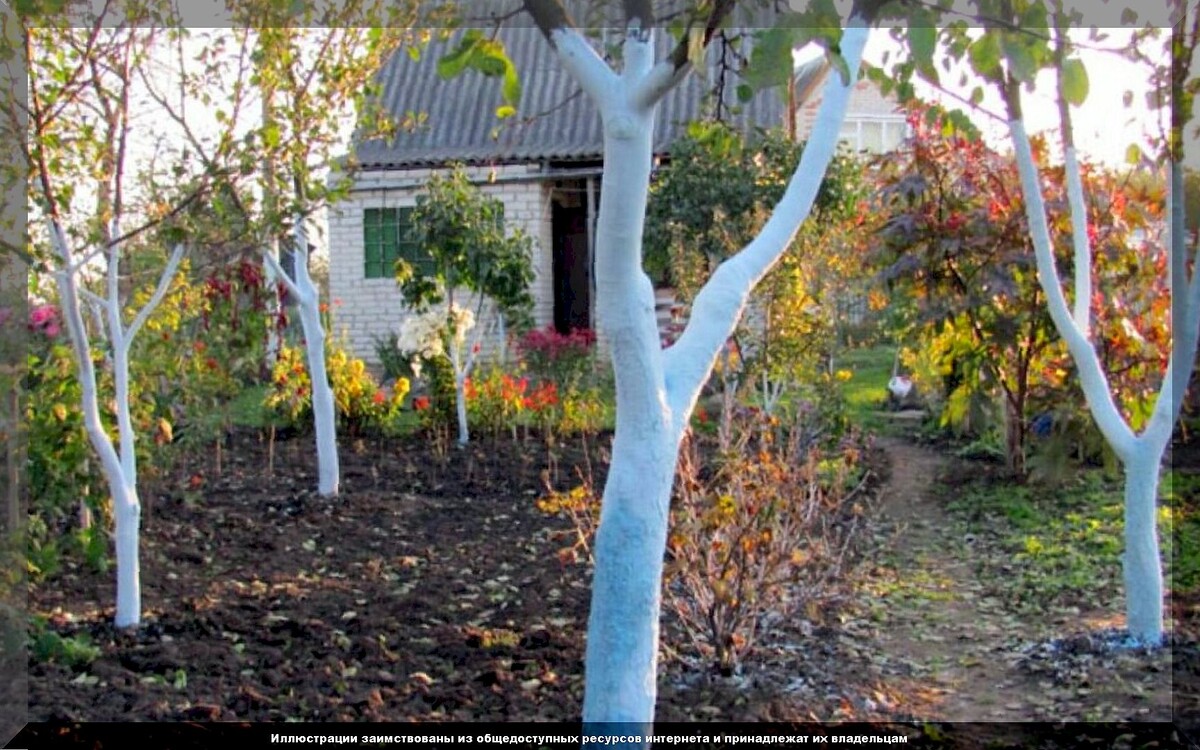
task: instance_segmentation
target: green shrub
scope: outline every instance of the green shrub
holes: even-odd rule
[[[86,634],[64,637],[48,628],[44,620],[34,619],[30,640],[30,654],[36,662],[57,663],[76,670],[85,668],[98,658],[101,652],[99,648],[92,644],[90,639]]]

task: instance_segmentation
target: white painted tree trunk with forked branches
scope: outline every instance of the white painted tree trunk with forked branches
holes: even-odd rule
[[[302,217],[296,217],[294,231],[295,242],[294,253],[295,278],[290,277],[283,269],[273,249],[263,253],[264,260],[288,291],[296,300],[303,332],[311,389],[311,395],[318,461],[318,493],[326,497],[335,496],[339,493],[340,475],[336,430],[335,399],[326,368],[325,333],[320,316],[320,294],[308,271],[309,251]]]
[[[598,55],[579,32],[549,14],[539,19],[532,3],[527,3],[565,67],[598,106],[604,125],[604,175],[597,226],[595,264],[598,326],[609,343],[617,390],[616,429],[595,546],[595,566],[586,655],[584,721],[608,736],[625,727],[647,737],[655,706],[662,567],[668,528],[669,502],[681,439],[701,390],[756,285],[788,247],[809,212],[837,146],[838,136],[869,31],[857,18],[842,34],[841,53],[850,71],[849,82],[830,74],[822,105],[798,167],[777,207],[757,238],[721,265],[696,297],[688,326],[675,344],[663,351],[657,329],[652,284],[642,268],[642,237],[652,163],[652,135],[657,103],[689,71],[670,60],[654,61],[653,32],[631,17],[624,45],[623,66],[618,73]]]
[[[109,487],[114,509],[117,583],[115,625],[119,628],[139,626],[141,612],[139,547],[141,507],[139,503],[135,435],[130,409],[129,354],[134,338],[166,294],[184,256],[185,248],[179,244],[172,252],[151,297],[127,327],[124,322],[119,283],[120,245],[111,239],[120,236],[115,224],[110,228],[107,255],[106,294],[102,297],[81,287],[78,277],[86,260],[77,258],[57,220],[50,220],[49,232],[54,250],[62,265],[56,278],[65,324],[78,361],[82,412],[88,437],[101,462],[102,469]],[[91,344],[82,313],[83,299],[95,307],[111,348],[109,360],[113,373],[118,445],[114,444],[103,423]]]
[[[1187,276],[1184,238],[1182,169],[1178,163],[1172,163],[1168,210],[1171,262],[1172,345],[1168,364],[1151,417],[1140,435],[1132,430],[1116,404],[1095,347],[1090,337],[1091,250],[1086,229],[1086,210],[1078,160],[1073,145],[1065,149],[1065,169],[1073,228],[1076,276],[1074,281],[1076,301],[1074,315],[1068,306],[1054,257],[1037,168],[1023,121],[1018,116],[1009,122],[1037,261],[1039,280],[1046,294],[1050,314],[1075,363],[1088,406],[1103,435],[1124,466],[1124,540],[1123,573],[1125,589],[1127,627],[1132,638],[1145,645],[1158,645],[1162,642],[1164,618],[1162,565],[1157,526],[1157,501],[1160,465],[1181,408],[1189,373],[1196,356],[1200,317],[1200,252],[1194,260],[1190,281]],[[1064,114],[1062,127],[1069,140],[1070,121]]]

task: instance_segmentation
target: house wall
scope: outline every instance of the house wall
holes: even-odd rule
[[[380,362],[375,350],[375,338],[398,332],[407,314],[397,283],[391,278],[365,279],[364,259],[363,215],[365,209],[413,206],[431,175],[446,170],[426,169],[376,170],[359,173],[356,187],[347,200],[329,210],[330,286],[335,334],[345,334],[353,354],[372,364]],[[506,227],[521,227],[533,240],[535,323],[539,326],[548,325],[553,319],[552,239],[549,191],[528,165],[468,168],[468,174],[486,196],[500,199],[504,204]],[[494,351],[499,341],[490,338],[484,346]]]
[[[893,99],[883,96],[876,85],[864,79],[857,82],[852,93],[847,110],[846,120],[842,130],[844,136],[859,122],[873,122],[886,121],[890,123],[905,123],[905,116]],[[799,107],[797,118],[797,137],[805,141],[810,135],[818,110],[823,99],[824,79],[818,85],[813,95]]]

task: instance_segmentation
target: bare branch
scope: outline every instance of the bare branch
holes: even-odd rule
[[[125,333],[126,339],[131,341],[140,330],[149,317],[161,302],[169,288],[177,272],[186,251],[184,244],[177,244],[174,249],[160,277],[158,285],[150,299],[137,314]]]
[[[289,293],[301,300],[302,295],[299,288],[285,271],[280,263],[273,248],[264,250],[263,255],[264,260],[276,276],[285,286]]]
[[[106,303],[103,297],[96,294],[85,288],[80,288],[79,291],[81,298],[93,305],[103,308]]]

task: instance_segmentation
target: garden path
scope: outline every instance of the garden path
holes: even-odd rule
[[[1171,721],[1171,654],[1114,656],[1097,653],[1086,632],[1123,624],[1110,610],[1099,612],[1068,606],[1031,614],[1007,601],[996,581],[983,574],[985,557],[998,555],[988,539],[976,537],[947,507],[961,487],[981,469],[909,438],[893,435],[880,438],[879,444],[888,456],[891,470],[881,494],[876,537],[883,545],[857,585],[846,628],[863,630],[864,658],[877,682],[874,697],[879,715],[967,722],[1056,720],[1079,721]],[[986,568],[1004,568],[991,561]]]

